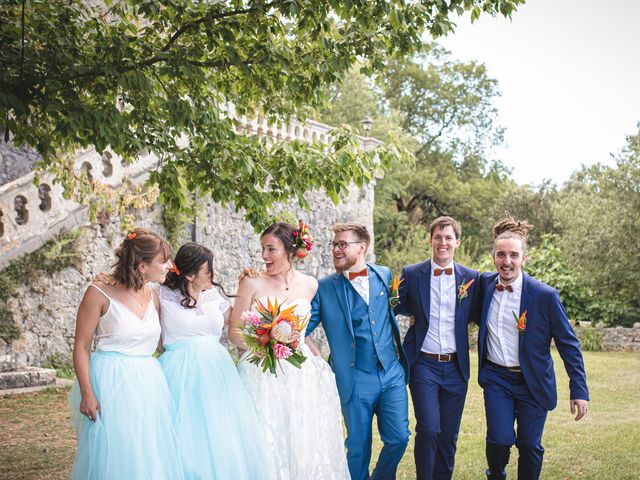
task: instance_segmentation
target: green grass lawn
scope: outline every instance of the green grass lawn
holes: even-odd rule
[[[549,415],[543,443],[546,448],[542,478],[552,480],[585,479],[607,480],[640,479],[640,357],[638,353],[584,352],[591,400],[587,417],[576,423],[569,412],[568,380],[559,358],[555,355],[560,405]],[[0,479],[67,479],[75,450],[74,436],[69,424],[65,390],[26,395],[0,398]],[[454,479],[481,479],[485,468],[484,451],[485,424],[481,391],[474,378],[470,386],[460,434]],[[399,469],[398,479],[414,479],[412,440]],[[514,448],[508,472],[509,478],[516,479],[517,452]],[[374,449],[374,459],[382,445],[376,435]],[[476,375],[475,355],[472,355],[472,376]]]

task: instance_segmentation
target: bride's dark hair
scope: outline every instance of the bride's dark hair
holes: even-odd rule
[[[297,248],[294,236],[295,227],[288,223],[284,222],[276,222],[268,227],[261,233],[260,238],[263,238],[265,235],[270,234],[276,237],[283,243],[285,251],[291,263],[296,254]]]
[[[213,254],[209,249],[196,243],[186,243],[180,247],[173,262],[175,266],[167,275],[163,285],[171,289],[180,291],[183,297],[181,305],[187,308],[195,308],[197,301],[189,294],[187,275],[196,274],[203,264],[207,264],[212,284],[220,288],[227,297],[235,296],[227,294],[221,284],[214,281]]]

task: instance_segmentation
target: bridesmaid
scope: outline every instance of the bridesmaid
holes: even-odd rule
[[[165,351],[160,361],[177,407],[177,432],[183,447],[183,463],[186,479],[250,480],[270,478],[273,474],[270,467],[270,459],[266,458],[257,415],[229,353],[219,342],[223,327],[227,324],[231,313],[230,304],[215,290],[215,271],[212,252],[203,246],[193,243],[188,243],[179,248],[174,261],[175,265],[158,291],[161,313],[162,334]]]
[[[115,281],[112,286],[98,281],[88,287],[78,310],[73,358],[77,381],[69,394],[72,407],[72,422],[76,431],[78,448],[71,475],[72,479],[183,479],[183,472],[176,434],[173,428],[175,412],[173,401],[159,363],[152,355],[156,349],[160,335],[157,297],[147,282],[162,282],[171,266],[168,243],[156,234],[144,229],[135,229],[115,251],[117,258],[112,275]],[[95,351],[91,353],[92,342],[95,342]]]

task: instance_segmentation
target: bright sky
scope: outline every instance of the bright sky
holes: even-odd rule
[[[483,16],[472,25],[468,17],[458,20],[456,33],[439,41],[458,60],[476,60],[487,65],[489,75],[498,80],[502,96],[496,104],[500,113],[499,123],[506,128],[506,148],[497,150],[495,155],[513,170],[513,178],[519,183],[538,183],[547,177],[561,185],[581,164],[612,163],[610,154],[619,152],[624,145],[626,136],[637,132],[637,123],[640,119],[640,0],[529,0],[512,15],[512,20]]]

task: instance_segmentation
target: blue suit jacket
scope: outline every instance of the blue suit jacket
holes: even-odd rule
[[[535,401],[545,410],[553,410],[557,404],[556,379],[550,350],[552,338],[561,357],[570,380],[570,398],[589,400],[585,371],[580,345],[571,326],[557,291],[551,287],[523,273],[522,293],[519,316],[527,310],[525,332],[519,336],[519,360],[525,382]],[[483,298],[483,304],[478,345],[480,363],[479,374],[479,384],[483,384],[482,380],[483,362],[486,358],[487,344],[487,317],[497,281],[498,273],[482,273],[480,282]]]
[[[431,259],[423,262],[404,267],[402,275],[403,280],[400,286],[400,303],[396,308],[396,314],[415,316],[415,323],[407,331],[403,344],[408,360],[409,366],[412,366],[420,354],[421,348],[429,328],[431,280]],[[468,325],[471,321],[478,322],[479,313],[478,272],[458,264],[454,262],[454,268],[456,291],[455,324],[455,333],[457,356],[457,363],[464,378],[468,381],[470,375],[468,333]],[[469,287],[466,298],[458,300],[458,289],[463,283],[467,283],[473,279],[474,283]]]
[[[341,401],[344,405],[350,400],[353,388],[355,364],[355,340],[352,322],[347,300],[345,286],[347,281],[343,275],[335,273],[320,280],[317,293],[312,301],[311,317],[306,332],[307,336],[322,322],[331,351],[329,362],[336,376],[336,382]],[[405,378],[408,382],[408,369],[406,357],[401,345],[398,325],[392,310],[388,306],[388,314],[391,321],[392,332],[398,353],[399,360],[405,371]],[[388,298],[391,275],[389,268],[372,264],[367,264],[370,275],[377,275],[384,286],[386,295]]]

